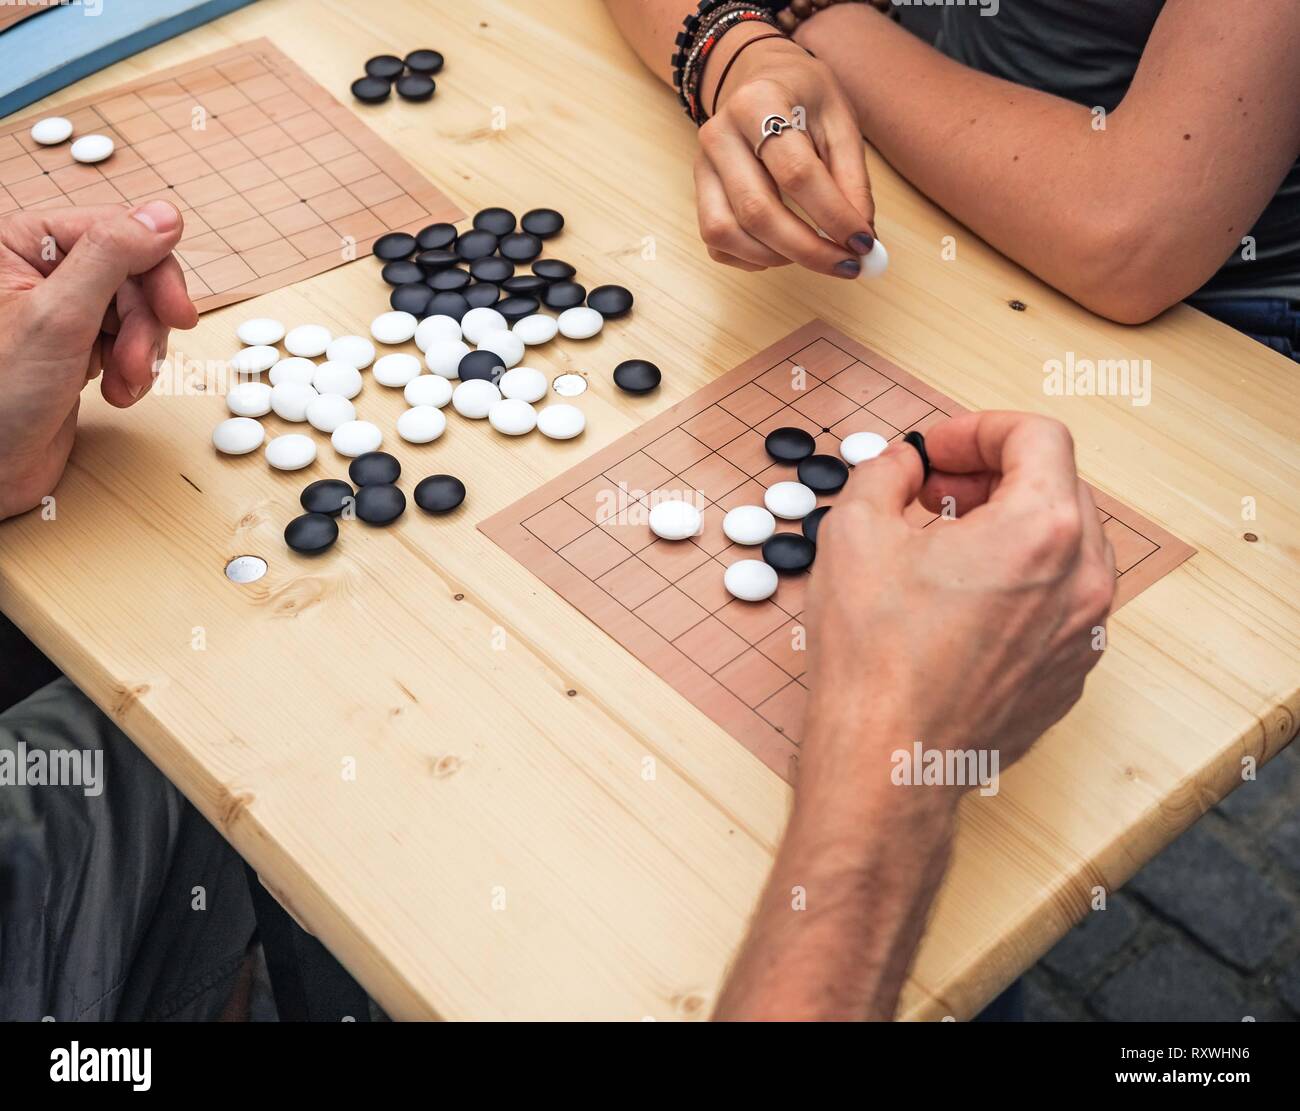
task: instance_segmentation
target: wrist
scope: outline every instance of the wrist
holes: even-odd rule
[[[818,42],[824,43],[845,33],[853,26],[860,25],[862,20],[878,17],[882,14],[872,3],[837,3],[817,11],[800,22],[791,35],[795,43],[816,55],[819,51]]]
[[[701,74],[700,89],[701,102],[708,106],[710,115],[715,114],[730,91],[744,84],[754,73],[759,72],[777,55],[806,57],[806,53],[789,38],[774,31],[769,24],[754,22],[740,25],[728,31],[719,41],[706,60]]]

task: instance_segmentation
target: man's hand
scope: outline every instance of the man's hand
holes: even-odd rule
[[[811,688],[794,810],[766,892],[716,1012],[722,1018],[890,1018],[947,861],[957,801],[969,784],[895,785],[893,755],[920,743],[929,750],[997,750],[1001,769],[1008,766],[1073,705],[1097,659],[1114,587],[1114,558],[1088,492],[1075,473],[1072,442],[1063,425],[1037,416],[992,412],[957,417],[926,435],[933,472],[925,483],[918,454],[905,443],[858,467],[822,524],[807,613]],[[915,497],[936,513],[952,498],[959,518],[916,529],[902,514]]]
[[[182,233],[180,212],[166,202],[151,202],[133,210],[112,206],[37,210],[0,218],[0,386],[5,400],[0,409],[0,468],[7,477],[0,498],[0,519],[28,510],[51,492],[64,471],[74,438],[81,389],[103,371],[102,394],[111,404],[126,408],[141,398],[152,384],[155,365],[165,355],[171,328],[193,328],[198,318],[173,251]]]

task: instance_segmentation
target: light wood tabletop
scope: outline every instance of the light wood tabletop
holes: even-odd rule
[[[358,401],[412,477],[450,471],[470,488],[464,511],[444,521],[412,511],[387,531],[353,524],[324,558],[295,557],[281,539],[304,483],[345,470],[326,444],[308,472],[274,473],[260,457],[218,457],[208,437],[226,409],[214,393],[154,397],[125,413],[86,393],[79,439],[50,521],[35,512],[0,526],[0,605],[227,835],[280,899],[396,1018],[706,1018],[768,869],[788,811],[789,787],[758,760],[476,530],[477,523],[812,318],[821,317],[969,407],[1029,409],[1058,416],[1073,429],[1082,474],[1197,548],[1197,554],[1120,611],[1081,704],[1004,778],[1000,795],[965,802],[954,860],[901,1003],[905,1018],[970,1017],[1083,915],[1241,780],[1243,760],[1266,761],[1292,738],[1300,706],[1299,392],[1295,365],[1185,307],[1139,329],[1108,324],[1075,306],[999,256],[869,156],[890,273],[871,285],[818,278],[792,268],[751,277],[710,263],[697,237],[691,176],[695,134],[672,95],[641,68],[596,0],[563,3],[266,0],[65,89],[42,108],[264,35],[343,101],[369,55],[433,46],[448,57],[434,101],[357,110],[463,208],[556,206],[569,222],[547,253],[572,261],[589,285],[617,281],[636,292],[635,312],[586,344],[560,340],[528,356],[547,372],[589,371],[582,439],[508,442],[481,423],[457,421],[437,444],[413,448],[391,434],[402,397],[370,382]],[[172,358],[229,359],[239,321],[255,315],[364,333],[388,295],[368,258],[203,318],[195,332],[174,336]],[[1077,357],[1151,360],[1151,403],[1045,394],[1044,361]],[[650,399],[618,394],[608,372],[625,357],[651,358],[665,370],[664,387]],[[243,553],[267,559],[267,577],[242,587],[224,577],[226,561]]]

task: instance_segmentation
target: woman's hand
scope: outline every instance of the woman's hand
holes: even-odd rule
[[[73,444],[81,389],[103,371],[102,394],[111,404],[125,408],[139,400],[151,386],[156,362],[165,356],[171,327],[192,328],[198,320],[179,265],[172,253],[182,234],[182,217],[172,205],[156,200],[133,210],[115,206],[50,209],[19,213],[0,219],[0,382],[5,400],[0,409],[0,472],[6,476],[0,499],[0,520],[38,505],[60,479]]]
[[[795,262],[819,273],[850,279],[860,275],[859,257],[871,249],[874,239],[874,209],[865,162],[865,148],[853,110],[830,69],[789,40],[773,38],[747,47],[738,55],[718,93],[713,92],[725,63],[746,40],[771,31],[764,27],[736,29],[724,36],[704,72],[701,92],[714,114],[702,128],[695,173],[701,235],[713,259],[751,272]],[[760,156],[755,155],[765,117],[778,113],[795,125],[763,142]],[[803,219],[784,202],[782,193],[805,213]]]

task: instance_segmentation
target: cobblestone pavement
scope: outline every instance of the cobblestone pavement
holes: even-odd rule
[[[1242,1021],[1247,1015],[1259,1021],[1300,1020],[1300,742],[1291,745],[1156,857],[1108,901],[1107,910],[1094,912],[1061,940],[1025,977],[1025,1010],[1028,1021],[1174,1021],[1185,1020]]]

